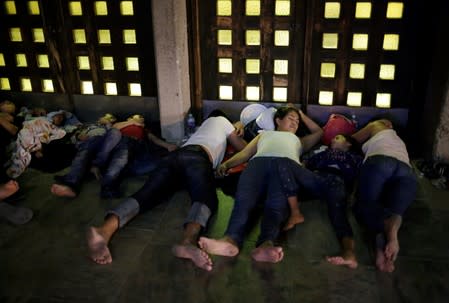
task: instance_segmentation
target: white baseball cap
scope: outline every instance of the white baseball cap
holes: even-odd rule
[[[278,109],[271,107],[265,109],[262,113],[260,113],[256,119],[256,122],[259,127],[264,130],[274,130],[275,128],[274,119],[274,115]]]
[[[256,104],[251,104],[245,107],[241,112],[240,116],[240,120],[243,124],[245,126],[250,122],[254,120],[267,109],[264,105],[255,103]]]

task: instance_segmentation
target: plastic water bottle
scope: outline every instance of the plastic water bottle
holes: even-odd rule
[[[186,133],[187,137],[190,137],[195,131],[196,126],[196,122],[194,117],[192,113],[189,113],[186,122]]]

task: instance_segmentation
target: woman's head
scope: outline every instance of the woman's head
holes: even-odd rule
[[[330,147],[333,149],[341,150],[342,151],[347,151],[360,152],[360,144],[352,137],[348,135],[343,134],[339,134],[334,137],[331,141]]]
[[[115,123],[117,119],[116,118],[113,114],[109,113],[106,113],[106,114],[99,118],[98,123],[104,125],[111,124]]]
[[[14,114],[16,109],[15,104],[13,102],[6,100],[2,102],[0,102],[0,112],[11,114]]]
[[[143,116],[139,114],[137,114],[130,116],[128,119],[128,121],[132,120],[138,123],[144,124],[144,120],[145,121]]]
[[[294,107],[287,106],[283,106],[283,107],[278,108],[276,112],[273,117],[276,129],[276,130],[281,131],[288,131],[293,133],[297,133],[296,132],[300,123],[300,115],[298,110]]]

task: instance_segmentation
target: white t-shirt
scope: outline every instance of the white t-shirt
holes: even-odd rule
[[[183,146],[190,145],[199,145],[206,149],[212,158],[213,162],[213,167],[216,168],[220,164],[223,159],[226,149],[227,141],[227,137],[234,131],[234,127],[229,120],[223,117],[212,117],[205,120],[198,129],[187,141]]]
[[[279,157],[288,158],[300,164],[300,160],[299,158],[302,152],[302,145],[300,139],[293,133],[285,131],[265,131],[259,136],[261,136],[257,144],[257,151],[253,158],[260,157]]]
[[[363,144],[362,149],[365,155],[365,161],[369,156],[380,155],[389,156],[410,165],[410,163],[407,151],[405,144],[400,137],[396,134],[395,130],[391,129],[386,129],[381,131],[376,134]]]

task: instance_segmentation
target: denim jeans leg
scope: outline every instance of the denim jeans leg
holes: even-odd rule
[[[65,185],[70,186],[73,190],[78,191],[82,180],[86,172],[89,165],[91,153],[91,149],[85,148],[87,149],[81,149],[76,153],[75,157],[72,161],[71,167],[69,172],[61,178]]]
[[[122,136],[121,131],[115,128],[110,128],[102,138],[102,143],[95,157],[92,162],[92,164],[100,168],[105,167],[110,155],[113,150],[121,140]]]
[[[102,188],[110,188],[114,187],[118,190],[119,182],[119,178],[121,173],[128,162],[128,148],[126,142],[121,141],[111,153],[111,159],[104,175],[101,182]]]

